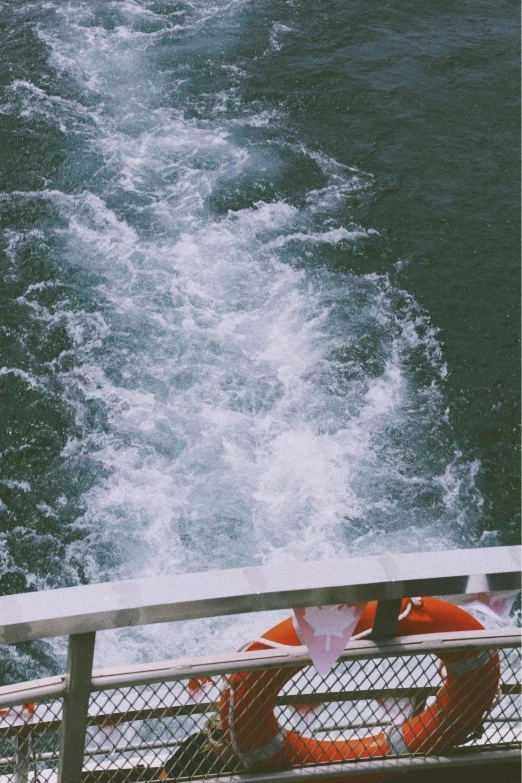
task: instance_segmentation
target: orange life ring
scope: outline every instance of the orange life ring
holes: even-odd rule
[[[273,712],[279,690],[303,667],[260,670],[229,675],[220,702],[221,726],[228,744],[248,769],[269,769],[308,764],[319,764],[418,752],[427,753],[440,752],[461,743],[480,723],[496,697],[500,673],[497,651],[472,651],[445,653],[439,655],[446,670],[445,679],[434,703],[400,725],[394,725],[389,731],[367,737],[337,740],[319,740],[281,729]],[[411,611],[398,622],[397,635],[478,630],[484,628],[476,619],[455,605],[431,596],[411,604]],[[247,647],[246,651],[258,651],[278,646],[295,646],[302,645],[291,617],[272,628]],[[355,635],[372,628],[377,602],[368,602],[355,631]],[[410,600],[405,598],[400,609],[405,614]]]

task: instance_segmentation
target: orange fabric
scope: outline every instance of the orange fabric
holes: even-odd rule
[[[427,708],[418,715],[404,722],[401,728],[403,738],[410,752],[439,752],[460,743],[480,721],[493,702],[498,687],[499,675],[498,656],[496,652],[481,669],[459,674],[448,674],[434,704]],[[230,676],[220,704],[220,716],[225,735],[235,752],[246,757],[253,752],[259,751],[281,733],[273,711],[280,689],[303,667],[238,673]],[[283,747],[266,761],[253,764],[254,768],[269,768],[385,756],[389,751],[385,734],[358,739],[318,740],[287,731]],[[483,629],[482,625],[462,609],[439,599],[425,596],[420,607],[413,605],[407,617],[397,623],[397,636]],[[267,631],[262,638],[282,644],[296,646],[301,644],[294,627],[292,618],[288,618]],[[377,602],[369,602],[353,634],[372,628]],[[477,654],[472,651],[441,655],[442,662],[450,666]],[[248,647],[248,651],[271,649],[257,640]],[[472,690],[480,671],[480,689]],[[404,599],[401,612],[407,607],[408,599]]]

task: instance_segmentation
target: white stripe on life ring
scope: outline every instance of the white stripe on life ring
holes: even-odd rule
[[[281,749],[285,742],[287,737],[286,732],[280,729],[276,735],[267,743],[261,747],[251,751],[245,752],[239,752],[240,758],[246,765],[250,765],[256,762],[260,762],[268,760],[271,758]]]
[[[388,752],[394,755],[401,755],[409,751],[408,747],[405,741],[401,727],[395,726],[386,733],[386,743],[388,747]]]

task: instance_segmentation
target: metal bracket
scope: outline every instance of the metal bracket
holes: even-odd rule
[[[380,639],[395,637],[398,619],[402,603],[402,599],[390,599],[386,600],[379,600],[376,609],[371,638],[375,640]]]
[[[66,689],[64,700],[62,726],[60,745],[60,757],[58,775],[58,783],[79,783],[82,773],[85,741],[88,718],[89,699],[92,687],[92,668],[96,634],[92,633],[70,635],[69,641],[66,677],[65,679]]]

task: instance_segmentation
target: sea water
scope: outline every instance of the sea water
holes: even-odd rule
[[[0,588],[5,593],[101,581],[356,555],[516,543],[517,537],[518,294],[516,25],[509,2],[403,4],[250,0],[64,0],[33,2],[0,2],[4,46],[0,105],[2,281],[0,324],[1,439],[0,444]],[[177,627],[127,631],[98,639],[99,664],[167,657],[236,645],[263,630],[256,617],[220,619]],[[40,643],[3,654],[3,680],[53,671],[61,650]]]

